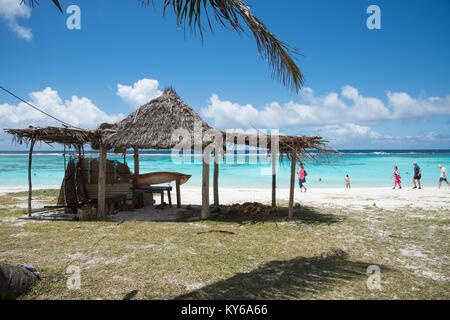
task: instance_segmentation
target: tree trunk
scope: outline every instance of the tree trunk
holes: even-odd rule
[[[29,189],[28,200],[28,216],[30,216],[31,218],[32,212],[32,178],[31,174],[32,158],[33,149],[35,144],[35,140],[32,140],[31,142],[29,154],[28,176]]]
[[[290,187],[289,206],[289,213],[288,215],[289,219],[293,219],[293,211],[294,201],[295,181],[295,176],[296,164],[297,160],[295,155],[292,155],[291,164],[291,174]]]
[[[203,154],[203,162],[202,183],[202,206],[201,215],[202,219],[206,219],[210,216],[209,199],[209,167],[210,157],[209,152]]]
[[[98,183],[98,197],[97,214],[98,218],[103,218],[105,215],[105,209],[106,187],[106,166],[107,150],[105,147],[101,147],[100,154],[99,168]]]
[[[214,152],[214,175],[213,180],[214,198],[214,206],[219,206],[219,160],[219,154],[216,149]]]

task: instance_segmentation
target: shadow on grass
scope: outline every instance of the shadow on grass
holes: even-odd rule
[[[324,291],[330,290],[336,286],[344,286],[346,281],[359,280],[363,286],[368,278],[367,269],[370,264],[361,262],[350,261],[347,254],[343,250],[335,249],[326,254],[310,258],[300,257],[287,261],[271,261],[248,273],[240,273],[230,278],[204,287],[189,293],[177,297],[174,299],[227,299],[261,299],[265,300],[276,299],[297,299],[319,295]],[[384,266],[380,266],[382,272],[393,271]]]
[[[345,221],[345,217],[327,213],[323,213],[313,207],[303,206],[294,208],[294,215],[293,219],[288,219],[288,208],[284,207],[279,207],[277,213],[266,215],[252,215],[238,214],[216,213],[211,216],[210,220],[226,222],[234,222],[242,224],[249,223],[278,222],[289,221],[301,224],[328,224],[328,225]]]

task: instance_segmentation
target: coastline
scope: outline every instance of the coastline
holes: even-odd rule
[[[422,189],[413,189],[409,187],[394,190],[390,187],[380,187],[366,188],[362,187],[349,189],[341,188],[309,188],[307,193],[301,193],[297,187],[295,191],[294,200],[302,205],[339,207],[359,210],[363,210],[369,207],[377,207],[381,209],[394,210],[400,208],[435,210],[450,210],[450,187],[444,186],[438,191],[437,186],[433,187],[429,186]],[[219,191],[220,204],[228,205],[236,203],[253,202],[270,203],[271,199],[271,188],[251,188],[221,187]],[[182,204],[186,204],[201,205],[201,187],[181,187]],[[279,205],[285,205],[289,198],[289,188],[277,188],[277,201]],[[13,187],[0,187],[0,197],[10,192],[19,192],[28,190],[28,186],[17,186]],[[52,189],[59,189],[61,186],[33,186],[33,190]],[[210,187],[210,201],[212,204],[213,198],[213,191]],[[172,198],[176,197],[174,191]]]

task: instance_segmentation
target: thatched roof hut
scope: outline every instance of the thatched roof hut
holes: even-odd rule
[[[20,129],[3,129],[7,133],[13,135],[13,141],[20,144],[24,143],[28,143],[32,141],[41,141],[49,144],[54,143],[59,143],[67,145],[79,146],[90,143],[98,138],[98,134],[95,130],[91,130],[69,127],[45,127],[45,128],[29,126],[28,128]]]
[[[98,128],[101,130],[101,145],[110,149],[122,150],[130,148],[147,149],[173,149],[179,141],[172,138],[173,133],[177,130],[183,129],[192,134],[196,125],[202,128],[203,131],[212,129],[198,114],[195,110],[184,102],[172,88],[167,88],[160,97],[152,100],[139,108],[121,121],[113,125],[103,124]],[[99,148],[95,144],[93,148]]]
[[[222,153],[227,144],[244,145],[254,145],[255,141],[267,143],[257,146],[264,148],[268,147],[272,153],[272,163],[280,155],[285,155],[291,162],[291,175],[289,209],[289,216],[292,217],[295,183],[295,172],[297,160],[309,155],[309,149],[319,153],[328,151],[328,143],[319,137],[264,135],[252,135],[239,133],[231,134],[211,128],[198,114],[195,110],[184,102],[173,89],[169,88],[159,97],[142,106],[120,122],[113,124],[104,123],[96,130],[87,130],[66,127],[60,128],[53,127],[43,128],[11,129],[7,130],[19,143],[26,142],[31,142],[29,167],[29,180],[30,190],[29,203],[31,203],[31,154],[35,141],[56,142],[80,147],[85,144],[90,143],[94,149],[100,149],[98,184],[98,211],[100,216],[104,213],[107,172],[107,151],[113,149],[117,152],[124,152],[130,148],[134,148],[135,160],[135,174],[139,174],[139,149],[175,149],[183,139],[183,145],[186,146],[186,136],[182,137],[178,133],[185,132],[191,139],[187,144],[191,147],[210,148],[219,135],[223,144],[214,146],[215,159],[218,160],[218,153]],[[209,213],[209,152],[204,152],[202,187],[202,217],[207,217]],[[214,204],[218,205],[218,161],[214,161]],[[273,164],[272,195],[272,205],[276,205],[275,189],[276,185],[276,170]]]

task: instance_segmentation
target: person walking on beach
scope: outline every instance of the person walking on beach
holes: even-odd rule
[[[416,181],[417,181],[419,188],[417,189],[421,189],[421,170],[419,166],[418,167],[417,162],[415,162],[413,163],[414,169],[414,173],[413,182],[414,186],[413,189],[417,188]]]
[[[447,183],[447,185],[449,185],[450,186],[449,182],[447,180],[447,170],[445,166],[444,168],[441,164],[437,166],[439,167],[438,168],[442,169],[441,170],[441,175],[439,181],[438,189],[440,189],[441,185],[441,184],[443,181]]]
[[[307,174],[305,170],[304,171],[304,166],[301,162],[300,165],[300,170],[298,171],[299,183],[300,189],[302,193],[304,188],[305,193],[307,190],[306,186],[304,186],[305,181],[306,183],[306,178]]]
[[[348,174],[347,173],[345,180],[346,184],[346,188],[349,189],[350,189],[351,185],[350,187],[350,178]]]
[[[400,177],[400,172],[397,166],[395,166],[393,176],[392,174],[391,178],[394,177],[395,179],[394,185],[393,189],[395,189],[398,184],[400,190],[401,189],[402,189]]]

